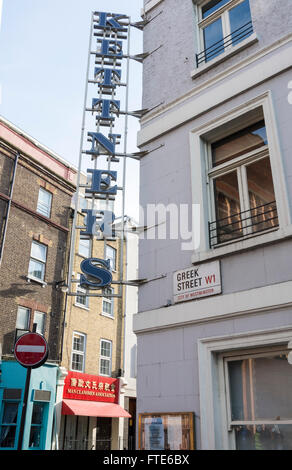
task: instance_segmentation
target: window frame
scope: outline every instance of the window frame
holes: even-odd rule
[[[50,218],[51,216],[52,208],[52,204],[53,194],[49,191],[42,187],[40,187],[39,190],[38,196],[37,207],[36,212],[41,215],[45,217]],[[41,206],[44,204],[40,202],[40,196],[41,192],[46,193],[48,196],[49,194],[49,204],[48,206],[44,206],[48,208],[48,210],[44,214],[39,208],[39,206]]]
[[[110,318],[114,318],[114,297],[102,297],[102,315]],[[111,313],[105,312],[103,306],[104,306],[104,302],[111,305]],[[108,295],[114,294],[114,288],[110,287],[108,287],[103,290],[109,289],[111,292],[112,293]],[[104,292],[103,292],[104,294],[106,293]]]
[[[106,377],[111,377],[112,371],[112,342],[113,341],[102,338],[100,340],[100,349],[99,368],[99,375]],[[110,356],[106,356],[102,355],[102,342],[110,344]],[[109,374],[106,374],[102,373],[101,368],[101,362],[102,360],[109,361]]]
[[[39,282],[44,283],[45,282],[46,272],[47,257],[48,253],[48,246],[35,240],[32,240],[31,247],[29,263],[28,272],[28,278]],[[36,277],[29,273],[31,260],[35,261],[43,265],[44,266],[42,279],[37,277]],[[32,256],[32,248],[34,244],[37,245],[41,246],[45,248],[45,261],[42,260],[44,259],[37,258]]]
[[[82,238],[81,235],[79,239],[78,250],[78,255],[84,258],[90,258],[91,252],[91,240],[87,238]],[[81,252],[80,248],[85,240],[86,243],[87,242],[88,242],[88,246],[86,246],[86,250],[88,250],[89,251],[85,254]]]
[[[113,258],[114,260],[114,266],[111,266],[111,270],[113,271],[117,271],[117,249],[108,244],[106,244],[106,248],[105,257],[106,260],[110,259],[111,262]],[[114,256],[114,258],[110,257],[108,257],[107,252],[108,247],[111,250],[113,250]]]
[[[236,107],[229,109],[222,114],[218,114],[201,126],[191,129],[189,134],[190,140],[190,145],[192,200],[201,207],[201,216],[199,233],[197,233],[197,221],[193,219],[193,239],[198,241],[195,248],[193,243],[192,263],[196,263],[226,255],[285,238],[292,227],[288,194],[283,162],[282,151],[279,140],[271,92],[267,91]],[[216,248],[210,248],[208,222],[211,221],[212,209],[207,177],[208,161],[209,156],[208,151],[208,144],[239,130],[263,118],[266,126],[267,138],[269,145],[269,152],[279,224],[278,228],[259,234],[254,234],[229,243],[223,244]],[[238,125],[244,120],[245,126]],[[250,119],[250,115],[258,117]]]
[[[46,313],[39,310],[34,310],[33,313],[33,323],[36,323],[37,325],[36,332],[41,335],[44,336],[46,328]],[[35,322],[36,314],[38,314],[42,316],[42,327],[40,330],[39,325],[36,321]]]
[[[85,303],[80,303],[77,298],[81,296],[78,294],[87,294],[87,290],[82,287],[81,287],[77,282],[76,287],[75,306],[88,310],[89,308],[89,299],[88,295],[81,295],[83,296],[81,297],[85,299]],[[78,279],[80,279],[80,274],[78,274]]]
[[[32,309],[28,307],[26,307],[22,305],[18,305],[17,308],[16,320],[16,324],[15,326],[16,330],[29,331],[31,322],[32,314]],[[26,310],[27,317],[26,322],[26,324],[27,328],[20,328],[18,324],[18,320],[19,310],[22,309]]]
[[[275,329],[255,331],[246,333],[239,333],[231,337],[224,336],[209,338],[203,338],[198,340],[198,353],[199,375],[201,430],[201,441],[203,445],[203,450],[212,449],[219,447],[225,450],[235,450],[235,437],[234,433],[230,432],[228,426],[228,407],[226,389],[224,361],[223,357],[240,355],[243,351],[264,350],[270,351],[278,348],[281,350],[288,348],[291,340],[292,327],[284,327]]]
[[[222,40],[227,37],[231,35],[231,28],[229,15],[229,11],[245,1],[246,0],[229,0],[229,2],[219,8],[205,18],[203,18],[203,7],[211,1],[209,0],[204,0],[197,2],[196,6],[197,12],[197,37],[199,48],[199,54],[205,50],[204,29],[216,21],[221,17],[222,31]],[[201,64],[197,64],[198,69],[199,68],[204,65],[208,65],[225,53],[231,52],[236,46],[240,46],[242,42],[250,37],[254,33],[253,32],[245,37],[240,41],[233,45],[232,42],[228,45],[224,45],[224,49],[218,54],[213,57],[208,61],[204,60]],[[251,19],[252,22],[252,16]]]
[[[34,430],[38,430],[39,434],[39,446],[29,446],[29,449],[32,450],[41,449],[43,446],[44,437],[45,425],[47,417],[48,409],[48,404],[44,402],[42,402],[34,401],[33,403],[31,419],[29,434],[29,443],[30,443],[32,435],[32,431]],[[34,408],[39,405],[42,409],[42,419],[41,423],[33,423],[34,412]]]
[[[239,197],[240,213],[245,212],[247,219],[242,218],[242,224],[243,236],[235,238],[225,241],[216,243],[216,248],[225,244],[229,244],[243,239],[248,236],[256,236],[257,232],[253,233],[253,225],[246,227],[250,223],[247,217],[250,217],[252,209],[250,205],[249,189],[247,171],[248,166],[265,159],[268,158],[270,162],[269,145],[267,144],[256,149],[231,159],[216,166],[213,166],[212,157],[212,143],[206,143],[207,171],[208,198],[210,202],[210,209],[209,222],[213,223],[218,221],[216,214],[216,207],[214,183],[217,178],[236,171],[237,175]],[[273,231],[278,229],[278,225],[274,227],[268,227],[260,233],[265,233],[269,231]],[[246,129],[247,129],[252,126],[247,126]]]
[[[71,358],[70,363],[70,370],[76,372],[80,372],[84,373],[85,367],[86,354],[86,350],[87,334],[76,331],[73,331],[72,336]],[[78,335],[83,337],[84,338],[83,342],[84,346],[83,351],[78,350],[74,349],[74,339],[75,335]],[[82,368],[81,370],[73,368],[73,356],[74,354],[82,357]]]
[[[254,359],[258,358],[271,357],[271,354],[277,354],[288,355],[289,351],[287,348],[282,345],[278,345],[280,346],[270,348],[266,346],[258,350],[254,349],[246,349],[235,351],[228,353],[224,353],[220,354],[219,359],[223,361],[225,390],[226,390],[226,403],[227,421],[228,431],[235,432],[233,427],[241,425],[280,424],[288,424],[292,425],[292,418],[283,420],[270,419],[266,419],[258,420],[260,419],[250,420],[232,420],[230,389],[230,384],[228,368],[228,363],[244,359]]]

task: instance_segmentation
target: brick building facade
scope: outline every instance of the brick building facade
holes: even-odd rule
[[[74,180],[75,169],[1,117],[0,124],[0,305],[0,343],[2,352],[0,393],[1,413],[1,431],[0,448],[16,448],[18,437],[25,376],[23,368],[15,361],[13,352],[16,338],[27,331],[32,331],[33,323],[37,325],[36,331],[45,337],[49,346],[49,354],[47,364],[34,371],[31,381],[35,388],[50,391],[50,400],[45,405],[50,409],[45,413],[44,434],[35,437],[30,428],[34,407],[41,405],[33,400],[29,403],[23,448],[50,448],[57,370],[61,352],[62,326],[64,310],[64,293],[55,286],[63,277],[68,254],[68,244],[70,240],[71,200],[75,189]],[[3,425],[2,418],[12,403],[4,401],[12,390],[18,390],[18,400],[14,403],[17,425],[8,427]]]

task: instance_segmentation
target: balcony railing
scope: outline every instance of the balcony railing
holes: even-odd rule
[[[252,21],[250,21],[239,28],[227,36],[207,48],[203,51],[196,55],[196,60],[197,66],[198,68],[201,63],[210,61],[213,58],[224,52],[227,47],[233,46],[240,42],[249,36],[253,33],[253,28]]]
[[[271,229],[279,227],[276,203],[275,201],[263,205],[225,217],[209,223],[209,233],[210,247],[213,248],[223,243],[235,240],[249,235],[253,235]]]

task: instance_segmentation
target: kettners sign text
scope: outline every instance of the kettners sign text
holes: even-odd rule
[[[120,101],[115,98],[117,86],[121,86],[122,71],[121,66],[121,61],[125,56],[123,50],[123,40],[128,38],[128,27],[126,15],[115,14],[103,12],[96,12],[94,23],[94,34],[97,38],[97,48],[95,54],[94,82],[98,88],[98,97],[93,98],[89,111],[96,114],[96,122],[97,130],[87,133],[88,140],[91,144],[91,148],[83,152],[94,159],[100,156],[106,156],[109,161],[117,162],[116,145],[120,142],[121,135],[112,132],[114,125],[115,118],[120,116]],[[112,276],[110,264],[110,260],[95,258],[90,258],[82,261],[81,265],[80,286],[86,289],[102,289],[112,284]],[[85,189],[86,199],[90,198],[106,200],[114,200],[117,193],[118,187],[115,183],[117,179],[117,171],[94,169],[87,169],[90,186]],[[80,234],[83,238],[89,237],[89,239],[100,233],[104,239],[112,237],[113,233],[112,225],[115,220],[115,214],[109,210],[85,209],[81,211],[86,214],[86,225]],[[103,127],[109,128],[106,136],[99,129]]]

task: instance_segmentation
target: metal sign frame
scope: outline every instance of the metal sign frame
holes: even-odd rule
[[[71,287],[76,282],[87,291],[83,294],[78,291],[78,296],[95,297],[114,297],[123,298],[123,286],[128,283],[124,279],[125,200],[127,158],[139,159],[142,153],[128,154],[128,115],[139,118],[144,114],[145,110],[129,112],[129,71],[131,58],[142,63],[144,59],[143,55],[130,56],[130,36],[131,26],[143,29],[144,23],[131,23],[130,16],[104,12],[92,12],[89,41],[87,66],[80,145],[74,217],[72,228],[68,275],[68,296],[76,296],[76,291]],[[120,242],[120,269],[118,282],[112,279],[109,261],[105,259],[107,240],[116,240],[113,230],[115,218],[115,214],[108,209],[110,201],[115,200],[118,191],[122,191],[122,199],[121,220],[118,227]],[[104,259],[92,258],[93,243],[91,243],[91,258],[82,261],[80,268],[82,273],[79,279],[74,279],[73,270],[77,229],[87,239],[92,241],[96,238],[104,241]],[[81,211],[87,214],[86,221],[86,226],[78,226],[78,217],[80,193],[80,188],[85,188],[86,199],[91,200],[91,208]],[[114,127],[116,119],[123,116],[124,120],[123,141],[123,152],[117,152],[116,147],[120,144],[121,134],[114,134]],[[86,115],[89,111],[96,120],[95,124],[96,128],[93,132],[87,129],[86,140],[92,144],[90,149],[84,148],[86,125]],[[123,166],[122,186],[117,186],[117,171],[113,171],[112,164],[119,162],[123,157]],[[87,166],[88,181],[85,185],[81,183],[82,167],[84,160],[91,157],[92,167]],[[89,83],[97,86],[98,96],[92,99],[91,106],[88,106],[88,93]],[[116,99],[116,90],[121,87],[125,87],[124,109],[121,109],[121,102]],[[119,294],[105,293],[103,289],[113,284],[119,284]],[[94,210],[94,200],[101,200],[106,201],[106,210]],[[126,60],[126,81],[122,81],[122,60]],[[98,163],[102,159],[107,161],[106,169],[98,169]],[[94,76],[90,79],[91,60],[94,56]],[[127,41],[127,50],[124,54],[124,41]],[[94,51],[93,42],[96,37],[96,47]],[[96,230],[97,226],[99,231],[98,236]],[[108,129],[106,135],[104,129]]]

